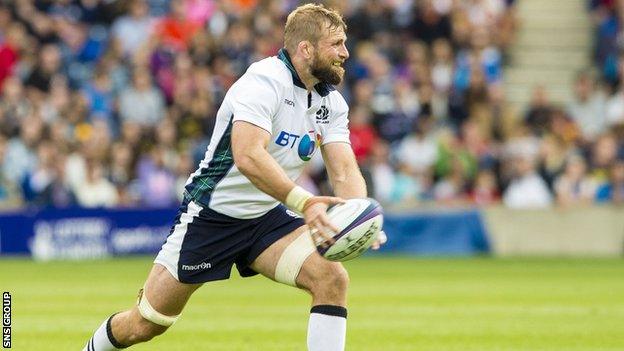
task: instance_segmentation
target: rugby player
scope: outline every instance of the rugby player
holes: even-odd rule
[[[341,264],[324,259],[316,252],[316,247],[331,244],[332,233],[338,231],[327,218],[327,206],[352,198],[367,197],[366,186],[349,143],[348,107],[343,97],[333,86],[340,83],[345,73],[343,65],[349,54],[346,45],[345,24],[340,14],[321,5],[308,4],[299,7],[289,14],[285,27],[284,46],[277,55],[252,64],[241,78],[231,87],[218,111],[213,135],[203,161],[187,182],[184,199],[174,224],[139,295],[138,302],[132,309],[115,314],[104,321],[87,343],[82,351],[104,351],[121,349],[150,339],[165,332],[179,317],[191,294],[205,282],[228,279],[234,263],[242,277],[260,274],[273,280],[305,290],[312,296],[307,338],[308,351],[343,351],[345,346],[348,274]],[[318,148],[322,154],[334,192],[337,197],[315,196],[293,183]],[[383,234],[373,246],[378,247],[386,240]]]

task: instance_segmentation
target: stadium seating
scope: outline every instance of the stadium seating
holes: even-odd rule
[[[541,16],[530,22],[527,14],[558,8],[549,2],[486,1],[351,2],[329,1],[343,12],[348,24],[350,57],[346,82],[339,87],[351,107],[351,141],[373,196],[388,205],[414,208],[432,203],[444,206],[487,206],[501,203],[510,207],[578,206],[593,203],[622,202],[623,126],[617,50],[609,29],[617,10],[609,1],[593,1],[586,15],[575,11],[583,1],[555,2],[573,10],[558,11],[560,21],[569,21],[572,15],[594,20],[597,30],[595,61],[599,74],[586,69],[556,88],[515,84],[529,61],[549,62],[541,35],[525,35],[540,30]],[[186,179],[201,158],[211,134],[215,113],[226,91],[251,62],[276,53],[281,46],[283,16],[294,6],[289,2],[225,2],[209,0],[141,0],[85,3],[25,0],[0,7],[0,208],[51,207],[169,207],[177,205]],[[315,159],[299,183],[318,194],[330,192],[322,167]],[[582,42],[564,67],[575,69],[584,63],[581,50],[589,50],[592,42]],[[519,106],[515,89],[522,89],[529,102]],[[562,101],[560,89],[569,89],[570,101]],[[534,73],[546,78],[559,72],[555,68],[547,73]],[[574,28],[587,29],[585,25],[575,24]]]

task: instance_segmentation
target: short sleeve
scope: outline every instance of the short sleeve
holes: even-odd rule
[[[279,104],[280,89],[279,83],[275,80],[265,75],[248,72],[239,79],[232,87],[229,92],[230,96],[230,102],[233,113],[233,121],[241,120],[251,123],[272,133],[272,118],[276,115]]]
[[[322,143],[323,145],[331,143],[340,142],[350,144],[350,139],[349,137],[350,133],[348,127],[348,106],[341,95],[340,100],[336,111],[332,111],[333,116],[330,119],[330,123],[324,136]]]

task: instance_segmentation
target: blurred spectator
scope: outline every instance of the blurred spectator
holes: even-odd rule
[[[602,183],[606,182],[609,176],[609,170],[612,164],[616,161],[618,154],[618,141],[614,134],[608,133],[600,136],[592,146],[590,153],[591,166],[591,170],[590,174],[596,183]]]
[[[450,163],[450,168],[446,174],[434,185],[433,191],[434,199],[443,204],[448,205],[461,204],[467,200],[467,188],[468,184],[467,181],[466,170],[459,156],[451,158]]]
[[[585,160],[580,156],[576,155],[572,155],[567,160],[564,172],[555,180],[554,187],[557,202],[559,205],[566,206],[584,204],[588,204],[592,202],[594,198],[596,190],[596,183],[587,176],[587,166]]]
[[[8,136],[13,136],[17,134],[21,120],[28,115],[32,108],[25,96],[24,88],[21,81],[16,77],[12,76],[5,79],[2,93],[0,96],[0,133],[3,133]]]
[[[25,177],[23,184],[23,192],[27,201],[41,206],[62,207],[66,207],[76,203],[75,195],[66,182],[64,175],[63,154],[56,154],[55,145],[49,141],[43,141],[38,146],[37,151],[39,162],[36,168]]]
[[[527,125],[534,134],[541,136],[546,133],[550,124],[550,117],[552,109],[553,108],[550,102],[547,90],[544,86],[539,85],[534,88],[528,110],[525,116],[525,121]]]
[[[596,192],[596,201],[599,203],[608,203],[608,202],[620,205],[624,204],[624,159],[619,159],[611,166],[609,180],[600,186]]]
[[[23,182],[23,191],[25,199],[30,202],[41,205],[47,202],[45,198],[47,189],[53,182],[56,175],[54,166],[55,164],[53,145],[47,141],[43,141],[38,144],[36,154],[37,152],[38,163],[36,167],[27,174],[25,176]]]
[[[54,179],[47,189],[44,200],[46,205],[59,208],[77,205],[76,195],[69,185],[65,174],[64,155],[58,155],[55,161],[54,168]]]
[[[458,82],[455,83],[455,88],[449,98],[449,121],[451,125],[455,130],[459,130],[461,126],[479,106],[486,104],[489,98],[488,93],[488,87],[485,75],[481,67],[475,65],[468,71],[466,86],[463,86],[464,83]]]
[[[156,24],[155,33],[156,38],[169,48],[176,51],[182,51],[186,50],[191,41],[192,37],[201,29],[201,22],[189,20],[185,7],[185,2],[182,0],[170,0],[170,13],[164,17]]]
[[[415,90],[410,82],[400,80],[395,83],[394,87],[395,101],[394,99],[395,107],[392,112],[386,115],[379,115],[376,122],[377,128],[381,136],[386,140],[392,143],[396,143],[406,136],[411,130],[423,107],[421,103],[421,98]]]
[[[177,131],[174,123],[169,119],[164,119],[158,125],[155,132],[155,145],[161,149],[163,154],[163,162],[166,167],[172,170],[176,169],[177,165],[180,160],[181,152],[176,149],[177,137]]]
[[[133,153],[133,150],[128,143],[118,142],[111,146],[111,156],[110,173],[109,177],[111,182],[116,186],[119,197],[119,203],[122,205],[130,205],[138,203],[138,199],[141,195],[133,192],[132,181],[135,177],[134,170],[134,164],[135,162]]]
[[[50,89],[50,84],[53,77],[58,74],[61,74],[61,55],[58,47],[53,44],[47,44],[42,47],[38,59],[38,63],[30,73],[25,81],[25,85],[30,88],[31,94],[38,94],[32,98],[38,101],[44,97],[40,94],[48,93]]]
[[[131,148],[135,150],[140,149],[143,134],[143,130],[141,125],[133,121],[123,121],[121,128],[121,141],[128,144]]]
[[[550,135],[543,138],[540,146],[539,157],[541,160],[539,167],[540,176],[545,180],[550,189],[554,189],[555,178],[559,176],[559,174],[563,172],[565,164],[569,151],[565,144],[559,139],[551,135]]]
[[[473,189],[469,195],[473,203],[478,206],[487,206],[496,204],[500,199],[500,192],[499,192],[495,174],[492,170],[488,169],[478,171]]]
[[[443,9],[439,5],[439,0],[437,5],[435,0],[416,1],[416,4],[415,8],[414,19],[410,27],[412,34],[425,42],[425,43],[430,44],[437,39],[450,39],[451,35],[451,24],[449,18],[448,7]]]
[[[430,181],[430,174],[415,174],[407,166],[399,164],[398,168],[395,172],[390,156],[390,150],[389,145],[380,139],[373,147],[369,161],[364,168],[364,173],[370,175],[369,192],[377,199],[385,204],[405,204],[412,205],[418,202],[429,198],[428,190],[431,186]]]
[[[560,108],[552,108],[550,115],[549,124],[546,132],[558,138],[568,145],[578,144],[582,144],[581,131],[577,124]]]
[[[604,132],[606,128],[605,113],[605,95],[595,87],[595,82],[590,73],[586,71],[582,71],[577,75],[574,85],[574,95],[567,107],[567,112],[577,124],[581,131],[584,139],[588,141],[592,141],[600,134]],[[624,113],[624,108],[621,112]]]
[[[347,23],[351,37],[352,36],[357,40],[367,40],[372,38],[375,33],[388,30],[391,28],[391,14],[388,8],[384,6],[383,1],[373,0],[363,2],[357,11],[352,15],[347,18]]]
[[[67,178],[67,182],[79,198],[76,188],[82,186],[86,181],[88,171],[90,167],[98,167],[103,169],[97,170],[96,175],[108,173],[103,162],[108,158],[111,142],[111,135],[107,126],[102,120],[96,121],[91,124],[84,123],[79,125],[77,129],[77,146],[70,155],[67,156],[65,163],[65,169],[64,173]]]
[[[211,17],[216,9],[216,5],[214,1],[210,0],[186,0],[185,5],[186,17],[189,21],[197,23],[201,26],[204,26]]]
[[[189,176],[194,170],[195,164],[194,166],[193,161],[191,155],[187,152],[180,153],[180,158],[177,164],[175,171],[176,181],[175,190],[176,188],[175,194],[179,202],[183,201],[184,188],[189,177]]]
[[[404,166],[399,166],[399,167],[394,177],[392,185],[392,191],[390,197],[390,202],[397,204],[403,203],[408,204],[414,204],[424,196],[422,194],[426,192],[426,188],[429,184],[424,184],[420,183],[418,178],[414,177]]]
[[[388,144],[383,141],[379,140],[374,144],[372,145],[371,154],[366,167],[367,171],[370,172],[372,184],[369,185],[369,191],[375,199],[383,203],[390,203],[390,201],[395,199],[392,198],[395,184],[395,173],[390,160],[390,150]]]
[[[399,163],[409,174],[417,175],[428,172],[438,159],[438,146],[432,134],[430,133],[433,122],[431,118],[420,118],[414,125],[412,132],[402,140],[398,147],[396,156]]]
[[[226,33],[222,49],[225,56],[228,60],[230,66],[236,76],[240,76],[244,73],[251,62],[250,59],[253,53],[253,35],[250,27],[240,23],[233,23]]]
[[[513,159],[514,175],[509,185],[503,195],[503,202],[508,207],[517,209],[538,208],[543,208],[551,206],[553,200],[552,195],[543,179],[537,173],[535,167],[535,160],[533,156],[520,154]]]
[[[395,108],[393,92],[393,85],[394,80],[392,74],[390,62],[386,56],[378,52],[373,52],[365,63],[369,74],[370,82],[372,85],[372,98],[370,102],[373,113],[375,114],[377,118],[384,118],[392,112]]]
[[[613,95],[607,100],[605,109],[606,109],[606,121],[607,126],[611,126],[624,123],[624,80],[621,79],[624,78],[624,59],[620,64],[620,73],[619,71],[620,80],[617,89]]]
[[[474,28],[471,33],[470,44],[470,48],[462,50],[458,54],[455,75],[455,85],[460,91],[468,88],[472,79],[472,74],[482,74],[489,85],[497,82],[501,79],[502,59],[501,55],[498,49],[492,45],[492,39],[487,27],[480,26]]]
[[[358,163],[362,164],[365,163],[377,141],[377,135],[373,127],[370,123],[370,113],[366,107],[362,106],[357,106],[351,110],[350,115],[349,128],[351,145]]]
[[[614,1],[591,1],[594,22],[596,26],[595,52],[594,55],[595,62],[602,68],[605,78],[612,82],[616,80],[617,62],[617,55],[619,46],[618,41],[620,26],[620,14]]]
[[[90,119],[101,119],[107,124],[111,132],[115,132],[117,129],[116,123],[113,117],[115,111],[114,100],[114,96],[111,83],[108,72],[102,67],[95,68],[93,79],[84,86],[82,93],[89,108],[90,115]]]
[[[453,53],[451,45],[449,41],[445,39],[438,39],[433,42],[432,49],[432,66],[431,75],[432,83],[436,91],[442,94],[447,94],[451,88],[453,72]]]
[[[435,176],[439,178],[445,178],[454,172],[456,177],[460,173],[468,180],[472,180],[476,174],[478,163],[478,159],[471,152],[463,141],[450,130],[442,130],[438,135],[438,154],[435,165]]]
[[[121,93],[119,104],[119,112],[122,120],[134,122],[143,126],[155,126],[164,116],[164,103],[162,95],[157,89],[153,87],[151,77],[148,70],[143,68],[136,68],[133,75],[132,86]]]
[[[2,92],[5,79],[6,79],[15,73],[15,67],[20,57],[20,51],[23,45],[25,45],[26,35],[24,27],[21,23],[11,23],[2,37],[0,37],[0,92]],[[0,11],[5,12],[1,8]],[[5,14],[6,16],[10,16],[9,14]]]
[[[176,190],[175,185],[176,179],[172,170],[166,167],[165,162],[165,149],[162,147],[153,147],[149,154],[144,156],[137,164],[138,185],[141,193],[141,198],[143,205],[154,207],[164,207],[174,205],[177,200],[177,195],[173,192]]]
[[[64,76],[59,75],[52,79],[50,87],[50,91],[45,100],[44,99],[39,107],[42,117],[46,123],[50,124],[60,120],[69,112],[71,95],[68,83]]]
[[[116,19],[112,26],[111,30],[113,39],[119,41],[124,54],[130,56],[144,45],[147,45],[154,26],[154,21],[149,14],[149,7],[145,0],[131,0],[128,6],[128,13]]]
[[[489,87],[488,96],[488,104],[481,106],[483,107],[475,117],[480,120],[480,123],[484,125],[486,129],[485,134],[490,136],[494,142],[501,142],[510,138],[520,126],[522,122],[515,108],[507,102],[504,87],[500,84],[496,84]]]
[[[9,141],[4,159],[3,166],[4,175],[8,180],[18,184],[22,182],[26,174],[34,169],[38,163],[38,159],[36,155],[36,148],[37,144],[42,138],[45,127],[41,118],[33,113],[22,120],[20,124],[19,135],[12,138]]]
[[[491,165],[494,163],[495,155],[490,141],[485,133],[476,120],[469,120],[464,123],[461,128],[460,135],[462,145],[468,155],[469,161],[467,168],[469,171],[468,175],[472,180],[476,173],[476,169],[479,164],[484,165]]]
[[[485,26],[492,27],[496,25],[499,19],[503,14],[505,10],[505,0],[470,0],[462,2],[465,7],[469,20],[474,26]]]
[[[76,184],[73,189],[76,195],[78,204],[84,207],[112,207],[118,204],[118,195],[115,186],[105,177],[103,164],[98,161],[87,162],[85,178]]]
[[[16,183],[7,178],[4,173],[0,173],[0,209],[4,209],[17,207],[21,205],[22,201],[22,197],[19,188]],[[0,165],[4,162],[5,157],[7,148],[7,141],[0,133]]]

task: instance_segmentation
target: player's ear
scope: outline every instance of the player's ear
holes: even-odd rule
[[[299,49],[303,55],[306,59],[310,59],[312,57],[313,53],[313,49],[312,44],[308,41],[301,41],[299,44]]]

